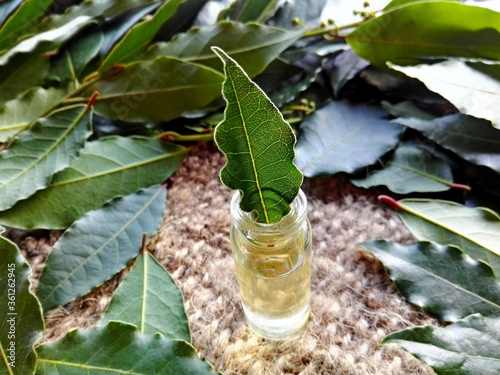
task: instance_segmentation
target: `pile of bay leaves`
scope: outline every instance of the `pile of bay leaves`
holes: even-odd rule
[[[398,344],[430,365],[439,374],[500,374],[500,44],[500,6],[494,1],[399,0],[366,2],[341,0],[240,0],[232,1],[200,0],[9,0],[0,2],[0,224],[8,228],[66,230],[50,254],[35,294],[30,293],[29,268],[15,243],[0,236],[0,285],[7,292],[0,297],[0,313],[4,318],[0,324],[0,372],[10,374],[126,373],[212,374],[214,368],[199,359],[191,344],[182,298],[165,269],[144,249],[143,233],[154,234],[163,218],[166,198],[165,182],[192,148],[212,140],[215,126],[223,119],[222,64],[210,48],[216,45],[237,61],[272,100],[297,133],[296,164],[308,179],[333,174],[349,179],[357,186],[385,191],[381,199],[396,208],[419,242],[404,245],[385,241],[366,242],[360,245],[381,260],[393,281],[409,301],[444,322],[443,328],[418,327],[391,334],[383,342]],[[135,262],[114,296],[103,322],[89,331],[74,331],[54,344],[36,345],[44,330],[43,314],[90,292]],[[162,281],[148,283],[152,277]]]

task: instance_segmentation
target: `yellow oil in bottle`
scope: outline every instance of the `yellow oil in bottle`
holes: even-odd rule
[[[281,339],[299,331],[305,324],[309,315],[311,258],[303,251],[307,241],[303,235],[298,235],[294,240],[283,245],[267,240],[268,247],[254,246],[243,238],[236,236],[235,243],[239,250],[235,252],[235,262],[242,303],[249,327],[255,332],[268,339]]]

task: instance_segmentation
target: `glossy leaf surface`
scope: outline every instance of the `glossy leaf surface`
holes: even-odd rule
[[[114,374],[161,375],[213,375],[217,374],[209,364],[200,360],[192,346],[184,341],[167,339],[158,334],[153,336],[141,334],[135,326],[111,321],[107,326],[80,331],[73,331],[67,334],[63,339],[51,344],[41,346],[37,351],[39,355],[37,373],[41,375],[56,374],[87,375]]]
[[[103,63],[100,69],[101,72],[110,69],[113,64],[130,62],[135,57],[143,52],[154,37],[156,33],[160,30],[162,25],[174,14],[177,8],[182,2],[184,0],[169,0],[163,4],[152,18],[146,20],[130,29],[126,35],[121,40],[111,51]]]
[[[22,3],[23,3],[23,0],[11,0],[9,1],[0,3],[0,24],[3,24],[7,18],[11,15],[12,12],[15,11],[18,6]]]
[[[12,58],[6,66],[2,66],[0,70],[0,105],[7,101],[16,99],[16,96],[33,87],[40,86],[43,82],[45,76],[49,68],[49,57],[41,54],[18,54]],[[31,78],[26,79],[27,76]]]
[[[87,64],[97,55],[102,45],[104,38],[103,33],[99,31],[95,32],[91,32],[87,35],[83,36],[79,39],[75,41],[71,41],[67,47],[59,51],[56,59],[51,63],[51,67],[47,75],[46,79],[60,81],[58,82],[73,81],[73,82],[78,81],[78,78]]]
[[[347,36],[346,40],[357,54],[377,66],[385,68],[388,61],[395,63],[404,62],[414,62],[426,57],[447,56],[481,58],[495,60],[500,60],[500,13],[484,8],[462,4],[458,2],[442,1],[419,1],[396,8],[364,23]]]
[[[133,122],[154,121],[166,121],[177,117],[187,111],[201,108],[220,95],[220,86],[223,80],[223,75],[203,66],[168,57],[159,57],[152,61],[144,61],[127,65],[122,72],[112,77],[99,81],[88,91],[88,95],[97,90],[100,94],[95,105],[96,112],[106,117]]]
[[[390,161],[380,170],[374,172],[364,179],[350,180],[357,186],[367,188],[375,186],[386,186],[393,192],[401,194],[405,194],[413,192],[435,192],[448,190],[453,182],[453,177],[450,167],[442,160],[435,157],[429,152],[415,144],[404,143],[399,145]]]
[[[458,61],[446,61],[430,65],[425,64],[405,67],[389,64],[391,68],[421,81],[431,90],[439,94],[448,100],[462,113],[480,118],[490,120],[497,129],[500,129],[500,115],[498,111],[498,104],[500,101],[500,81],[493,79],[488,75],[472,68],[464,62]]]
[[[263,22],[274,12],[276,7],[278,4],[278,0],[239,0],[241,1],[236,1],[224,12],[222,12],[224,19],[228,18],[234,20],[244,23],[249,22]]]
[[[464,159],[476,164],[486,166],[500,173],[500,131],[492,127],[490,122],[461,114],[452,114],[450,115],[441,117],[430,120],[419,119],[414,117],[400,118],[393,120],[398,123],[419,131],[425,136],[447,149],[452,151]]]
[[[21,53],[29,53],[35,50],[39,45],[48,45],[43,49],[48,50],[56,48],[66,41],[84,27],[91,23],[91,19],[88,17],[82,16],[71,21],[57,29],[52,30],[42,33],[40,33],[23,40],[14,47],[10,49],[2,55],[0,55],[0,66],[4,65],[15,55]],[[39,54],[42,51],[38,50]]]
[[[463,375],[495,375],[500,373],[500,318],[490,319],[476,314],[443,328],[430,326],[410,328],[391,334],[384,339],[383,344],[397,344],[432,367],[438,375],[452,374]]]
[[[346,50],[338,54],[333,61],[333,66],[329,72],[330,80],[334,95],[334,97],[338,97],[342,89],[348,81],[352,79],[361,71],[369,65],[368,61],[362,59],[351,50]]]
[[[150,5],[153,0],[122,0],[118,1],[114,0],[87,0],[80,4],[72,7],[62,14],[54,15],[45,20],[43,24],[44,29],[49,29],[59,27],[80,16],[86,16],[92,18],[96,18],[100,17],[109,18],[116,16],[124,12],[141,6]]]
[[[143,251],[137,258],[131,270],[114,293],[110,304],[100,325],[104,325],[113,320],[125,322],[137,326],[140,332],[152,336],[158,332],[167,338],[184,340],[190,342],[190,335],[188,321],[184,308],[183,299],[180,291],[171,277],[162,265],[147,251]]]
[[[32,123],[58,103],[66,96],[66,90],[54,88],[45,89],[40,86],[28,91],[18,98],[7,102],[0,108],[0,142],[4,142],[16,134],[28,128]]]
[[[226,77],[223,87],[223,94],[227,104],[223,121],[215,129],[215,139],[218,147],[227,156],[227,164],[221,171],[220,177],[222,182],[231,189],[238,189],[243,193],[240,204],[242,210],[248,212],[257,212],[257,221],[265,223],[277,222],[289,212],[291,203],[297,195],[302,183],[302,175],[293,162],[295,137],[290,125],[286,123],[279,111],[261,89],[251,81],[239,65],[219,48],[213,49],[224,63]]]
[[[98,209],[106,202],[116,197],[130,194],[147,187],[164,182],[177,168],[187,153],[187,149],[183,147],[165,143],[161,141],[136,137],[111,137],[92,142],[88,142],[77,160],[64,170],[54,175],[49,185],[46,189],[39,191],[29,198],[19,202],[9,210],[0,213],[0,222],[19,228],[38,228],[65,229],[88,211]]]
[[[143,57],[149,59],[164,55],[178,58],[187,61],[204,65],[222,72],[222,64],[215,54],[211,50],[212,45],[222,49],[236,61],[251,78],[261,72],[288,47],[300,38],[304,33],[303,29],[288,32],[284,30],[257,24],[242,24],[234,22],[222,22],[212,26],[191,29],[186,33],[180,34],[173,40],[167,43],[162,43],[152,46]]]
[[[482,260],[491,266],[496,276],[500,280],[500,217],[491,210],[483,208],[470,208],[452,202],[436,200],[420,199],[404,199],[398,202],[405,208],[398,211],[404,223],[419,240],[433,241],[444,245],[449,244],[457,246],[468,255],[477,260]]]
[[[13,12],[4,24],[0,28],[0,52],[7,50],[14,45],[17,40],[23,35],[29,34],[35,29],[39,19],[53,0],[24,0],[20,6]],[[7,9],[1,9],[6,12],[7,12]]]
[[[155,233],[162,220],[166,201],[166,188],[155,186],[121,198],[117,198],[98,210],[90,212],[75,223],[58,241],[52,250],[40,279],[37,293],[45,312],[71,301],[86,294],[96,287],[101,285],[115,274],[120,271],[139,253],[143,233]]]
[[[365,242],[359,245],[374,254],[383,264],[389,276],[408,301],[418,306],[428,313],[443,321],[455,321],[475,313],[480,313],[485,316],[500,316],[500,282],[495,277],[490,267],[483,263],[475,261],[464,255],[458,248],[429,242],[424,242],[409,244],[399,244],[383,240],[371,242]]]
[[[148,16],[150,12],[154,11],[161,3],[157,1],[149,5],[136,8],[134,11],[127,11],[120,15],[114,18],[113,22],[107,24],[103,31],[104,35],[104,41],[99,53],[102,62],[106,57],[116,44],[136,23],[140,22],[143,18]]]
[[[306,177],[334,174],[340,172],[352,173],[376,162],[378,158],[397,146],[403,131],[403,127],[389,122],[386,118],[386,112],[377,107],[366,105],[353,105],[345,101],[335,101],[316,111],[301,124],[301,130],[296,149],[297,156],[296,163]]]
[[[0,193],[2,197],[0,204],[0,210],[4,210],[13,206],[17,201],[27,198],[38,190],[45,188],[49,183],[53,174],[65,168],[75,159],[91,131],[91,112],[87,106],[77,105],[55,111],[46,118],[40,119],[29,131],[24,133],[12,142],[9,149],[0,153]]]
[[[0,313],[3,317],[0,323],[0,373],[12,375],[24,375],[34,373],[36,356],[33,346],[42,335],[44,326],[40,304],[34,295],[29,292],[30,286],[29,278],[31,271],[23,256],[15,244],[0,236],[0,266],[2,270],[0,274],[0,285],[2,292],[0,296]]]

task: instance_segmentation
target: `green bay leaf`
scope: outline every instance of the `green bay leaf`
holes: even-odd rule
[[[138,254],[144,233],[155,233],[159,226],[163,217],[166,200],[166,191],[164,187],[154,186],[122,198],[117,198],[98,210],[92,211],[80,219],[57,241],[48,258],[37,289],[37,295],[45,311],[49,310],[69,302],[88,293],[93,289],[101,285],[122,269]]]
[[[156,33],[160,30],[162,26],[176,11],[177,7],[181,4],[183,0],[170,0],[163,4],[152,18],[146,20],[130,29],[120,42],[119,42],[107,56],[100,69],[101,72],[107,71],[114,64],[130,62],[136,56],[143,52],[154,37]]]
[[[297,156],[296,161],[297,165],[306,177],[313,177],[333,174],[341,172],[354,173],[374,163],[382,156],[396,147],[402,136],[404,127],[390,122],[387,118],[387,113],[377,106],[366,104],[352,104],[346,100],[330,102],[310,115],[301,125],[301,131],[296,149]]]
[[[253,77],[260,73],[285,50],[295,42],[305,33],[304,29],[288,31],[255,23],[244,24],[237,22],[230,22],[224,21],[211,26],[201,27],[193,27],[185,33],[181,33],[167,43],[156,43],[140,59],[152,59],[162,56],[170,56],[185,61],[198,64],[212,68],[218,71],[222,71],[222,65],[220,61],[212,52],[210,48],[216,46],[223,50],[233,58],[242,68],[248,76]]]
[[[52,112],[48,117],[38,120],[29,131],[24,133],[18,138],[13,141],[8,149],[0,154],[0,194],[2,198],[0,202],[0,210],[4,210],[13,206],[17,201],[27,198],[37,191],[46,187],[49,183],[53,174],[67,167],[77,156],[91,132],[91,112],[87,105],[75,105]]]
[[[404,142],[399,145],[391,159],[383,168],[372,173],[363,179],[352,179],[351,181],[357,186],[365,188],[376,186],[386,186],[393,192],[400,194],[406,194],[414,192],[436,192],[449,190],[453,182],[453,178],[451,168],[447,165],[445,161],[436,157],[422,147],[413,142]]]
[[[347,36],[346,40],[357,54],[377,66],[385,69],[387,60],[394,63],[405,62],[414,62],[426,57],[446,56],[480,58],[495,60],[500,59],[500,13],[477,6],[466,5],[458,2],[444,1],[417,1],[395,7],[381,15],[363,23]]]
[[[225,80],[223,86],[223,94],[227,104],[223,120],[215,129],[215,140],[219,148],[227,157],[227,163],[220,173],[221,181],[231,189],[238,189],[243,193],[240,206],[243,211],[256,213],[258,222],[268,223],[277,222],[289,212],[291,203],[297,195],[302,182],[302,174],[293,163],[295,155],[293,147],[296,141],[294,133],[279,111],[261,89],[251,81],[242,68],[220,48],[213,47],[214,51],[224,63]]]
[[[500,279],[500,217],[494,211],[480,207],[474,208],[463,206],[454,202],[441,200],[419,199],[404,199],[398,202],[402,208],[398,212],[407,228],[420,240],[433,241],[445,245],[451,244],[458,247],[473,259],[483,261],[492,267],[497,279]]]
[[[0,363],[0,374],[18,375],[33,374],[35,368],[36,356],[33,346],[42,335],[44,326],[40,304],[34,295],[30,293],[30,285],[29,278],[31,274],[30,268],[16,245],[7,239],[0,237],[0,266],[2,270],[0,274],[0,285],[2,292],[0,299],[0,313],[3,318],[0,322],[0,352],[2,359]]]
[[[148,252],[143,250],[140,255],[136,258],[131,270],[114,293],[110,304],[103,319],[99,324],[104,325],[111,321],[120,321],[132,324],[138,327],[141,333],[152,335],[159,333],[168,338],[185,340],[191,342],[187,316],[185,312],[182,294],[165,268]]]
[[[98,90],[100,94],[96,99],[95,108],[96,112],[105,117],[132,122],[157,121],[167,121],[175,118],[187,111],[199,109],[208,104],[220,95],[220,87],[223,77],[219,72],[201,65],[165,56],[161,56],[151,61],[140,61],[126,65],[120,73],[101,80],[86,91],[88,96]]]
[[[25,130],[37,119],[65,98],[68,90],[59,88],[50,88],[46,89],[41,87],[36,87],[26,92],[16,99],[11,100],[5,103],[0,109],[0,142],[5,142],[11,137]]]
[[[112,18],[125,12],[132,10],[137,11],[139,7],[147,6],[151,4],[153,0],[122,0],[118,1],[114,0],[87,0],[69,8],[64,13],[51,15],[44,19],[41,26],[43,31],[59,27],[80,16],[86,16],[97,19],[104,18]]]
[[[236,1],[232,3],[230,7],[220,13],[218,17],[221,21],[221,16],[225,19],[237,20],[241,22],[259,22],[261,23],[270,17],[276,10],[278,4],[278,0],[244,0],[242,1]]]
[[[53,0],[24,0],[22,3],[0,28],[0,52],[6,50],[14,44],[19,39],[24,35],[30,34],[36,28],[39,19],[44,13],[46,9]]]
[[[449,60],[430,65],[424,64],[413,66],[399,66],[394,64],[388,63],[389,67],[408,76],[419,80],[426,85],[428,89],[439,94],[448,100],[462,113],[479,118],[490,120],[495,128],[500,129],[500,116],[498,112],[498,104],[500,100],[500,82],[489,75],[473,68],[463,61]],[[498,73],[499,65],[491,67],[495,67]]]
[[[17,7],[24,2],[26,1],[23,0],[12,0],[8,2],[3,1],[5,2],[0,3],[0,25],[4,23],[8,18],[11,14],[11,13],[15,11]]]
[[[359,244],[364,249],[374,254],[384,265],[389,276],[408,301],[420,307],[425,311],[443,321],[455,321],[475,313],[480,313],[485,316],[500,317],[500,283],[496,280],[491,268],[487,264],[473,260],[455,246],[440,245],[432,242],[419,242],[411,244],[400,244],[383,240]]]
[[[41,86],[45,76],[49,68],[50,61],[48,55],[32,53],[34,54],[17,54],[4,66],[0,70],[0,105],[7,101],[14,100],[20,94],[27,90],[29,90],[36,86]],[[25,77],[31,77],[28,79]]]
[[[469,161],[474,164],[486,166],[500,173],[500,131],[491,126],[491,122],[458,113],[435,118],[426,119],[415,117],[399,117],[393,121],[418,131],[441,146],[452,151],[464,159]]]
[[[21,41],[21,42],[0,56],[0,65],[5,65],[14,55],[21,53],[30,53],[36,50],[37,53],[40,53],[52,50],[57,48],[86,26],[92,22],[90,18],[85,16],[83,16],[73,20],[62,26],[56,29],[45,32],[39,33]]]
[[[44,345],[38,348],[37,374],[44,375],[54,374],[91,375],[114,374],[155,375],[214,375],[218,374],[209,363],[200,360],[194,348],[185,341],[168,339],[159,334],[153,335],[147,335],[140,333],[138,329],[132,325],[111,321],[108,325],[87,330],[69,332],[62,340],[50,344]]]
[[[86,143],[78,158],[67,168],[54,175],[48,187],[35,193],[27,199],[18,202],[10,209],[0,213],[0,222],[11,227],[27,229],[37,228],[52,229],[65,229],[87,212],[99,208],[106,202],[116,197],[130,194],[144,188],[164,182],[177,168],[187,152],[186,148],[157,140],[140,137],[110,137]]]
[[[478,314],[474,314],[446,327],[434,327],[430,326],[410,328],[396,332],[384,338],[382,344],[397,344],[433,368],[437,375],[457,374],[462,375],[496,375],[500,373],[500,318],[493,319],[484,317]]]
[[[46,77],[47,80],[53,80],[61,82],[70,81],[76,82],[87,64],[94,58],[99,51],[103,43],[104,37],[102,32],[98,30],[92,31],[86,29],[85,34],[75,40],[73,40],[64,48],[58,52],[57,57],[52,59],[50,69]]]

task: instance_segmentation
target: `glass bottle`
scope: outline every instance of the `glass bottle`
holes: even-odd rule
[[[247,324],[254,333],[269,340],[282,340],[299,333],[306,325],[310,312],[311,270],[311,229],[307,214],[307,200],[301,189],[299,194],[292,203],[290,212],[277,223],[266,224],[255,221],[250,213],[243,212],[239,207],[240,193],[236,192],[231,201],[231,242],[235,263],[241,301]]]

